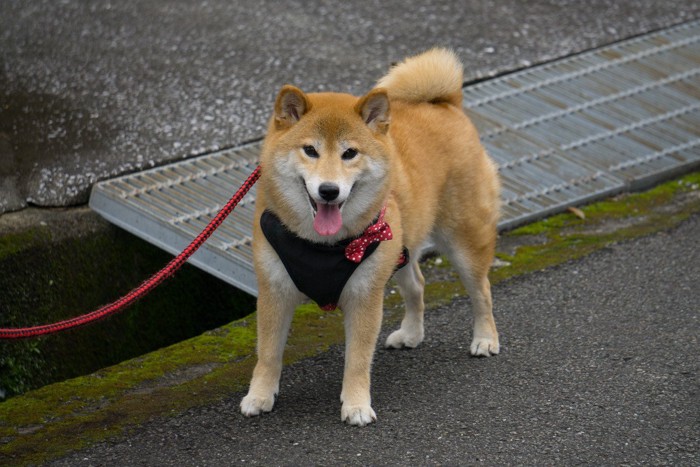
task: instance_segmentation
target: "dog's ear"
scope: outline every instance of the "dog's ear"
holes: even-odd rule
[[[275,102],[275,121],[279,129],[288,128],[298,122],[304,114],[310,110],[310,104],[306,96],[301,90],[294,86],[290,85],[284,85],[280,91]]]
[[[383,134],[385,134],[388,130],[390,119],[390,109],[388,96],[386,90],[380,88],[376,88],[360,99],[356,105],[355,109],[372,131]]]

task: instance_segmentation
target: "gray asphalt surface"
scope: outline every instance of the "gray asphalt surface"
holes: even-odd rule
[[[331,2],[320,0],[279,2],[211,0],[198,2],[141,1],[3,0],[0,6],[0,213],[20,209],[28,205],[63,206],[86,202],[90,187],[95,181],[240,144],[263,135],[274,96],[281,85],[289,81],[310,92],[329,89],[359,94],[367,91],[392,62],[435,45],[453,47],[466,65],[465,79],[471,80],[525,67],[700,17],[700,2],[693,0],[529,0],[377,1]]]
[[[696,216],[674,230],[615,245],[583,259],[506,282],[494,288],[494,300],[503,353],[492,359],[469,358],[467,300],[462,299],[426,315],[426,341],[414,351],[378,350],[373,371],[373,400],[379,421],[364,429],[341,424],[339,396],[343,363],[342,348],[285,368],[280,397],[272,414],[248,420],[238,413],[239,393],[219,405],[195,409],[174,418],[150,423],[119,441],[97,445],[52,465],[430,465],[434,464],[461,465],[700,465],[700,321],[700,216]]]

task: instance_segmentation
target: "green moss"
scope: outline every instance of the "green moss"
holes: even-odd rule
[[[620,195],[612,199],[594,203],[581,208],[587,218],[581,219],[574,214],[569,212],[553,216],[538,222],[523,226],[512,231],[508,234],[515,236],[549,234],[556,230],[576,228],[586,225],[599,224],[609,219],[614,219],[637,217],[653,214],[654,209],[667,203],[676,195],[696,191],[700,185],[700,171],[686,175],[676,180],[659,185],[645,192]]]
[[[89,375],[44,387],[0,404],[0,458],[13,464],[40,463],[101,440],[118,436],[147,420],[179,413],[190,407],[212,403],[246,388],[255,360],[254,355],[256,318],[254,314],[202,335]],[[496,283],[517,275],[538,270],[589,254],[611,243],[670,228],[694,213],[700,212],[700,174],[695,173],[645,193],[628,195],[582,208],[587,215],[584,221],[568,213],[536,224],[529,228],[503,234],[518,239],[526,231],[544,238],[536,245],[522,245],[512,254],[498,253],[510,265],[492,271],[491,282]],[[339,311],[323,312],[314,305],[304,305],[296,311],[285,355],[286,364],[317,354],[343,341],[342,315]],[[426,269],[435,268],[445,280],[431,281],[428,270],[425,298],[429,308],[451,301],[464,293],[461,284],[443,269],[444,262],[431,262]],[[386,300],[387,320],[393,323],[400,317],[400,300],[396,293]],[[598,228],[618,220],[618,228],[601,232]],[[693,195],[675,207],[670,203],[689,193]],[[635,222],[619,222],[628,218]]]
[[[559,229],[570,226],[570,225],[580,223],[579,219],[572,214],[566,213],[564,214],[558,214],[538,222],[522,226],[510,232],[510,235],[539,235],[544,234],[554,229]]]
[[[38,228],[34,228],[23,232],[8,234],[0,236],[0,260],[8,256],[16,254],[38,243],[43,242],[50,238],[50,235],[46,229]]]
[[[536,235],[544,237],[542,244],[521,246],[515,255],[497,255],[511,264],[491,272],[491,283],[497,283],[512,276],[538,270],[587,255],[612,243],[634,238],[673,227],[693,213],[700,211],[700,196],[695,196],[676,207],[667,207],[672,200],[690,193],[696,194],[700,193],[700,172],[695,172],[673,181],[665,183],[645,192],[620,195],[612,199],[599,202],[581,208],[585,215],[585,219],[581,219],[572,213],[564,213],[517,229],[506,234],[515,237],[530,235]],[[612,231],[606,231],[600,227],[609,224],[619,226]]]

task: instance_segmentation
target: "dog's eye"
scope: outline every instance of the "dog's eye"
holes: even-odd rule
[[[344,160],[350,160],[357,156],[358,152],[355,148],[350,148],[345,151],[344,152],[341,157]]]
[[[317,151],[314,147],[310,145],[305,145],[307,146],[303,146],[303,150],[307,156],[314,158],[318,158],[319,156],[318,152]]]

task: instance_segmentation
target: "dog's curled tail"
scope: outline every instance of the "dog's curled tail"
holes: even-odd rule
[[[443,48],[434,48],[421,54],[406,59],[392,68],[387,75],[380,79],[376,86],[386,89],[390,98],[416,103],[426,102],[437,103],[444,102],[460,107],[462,102],[463,66],[454,52]]]

